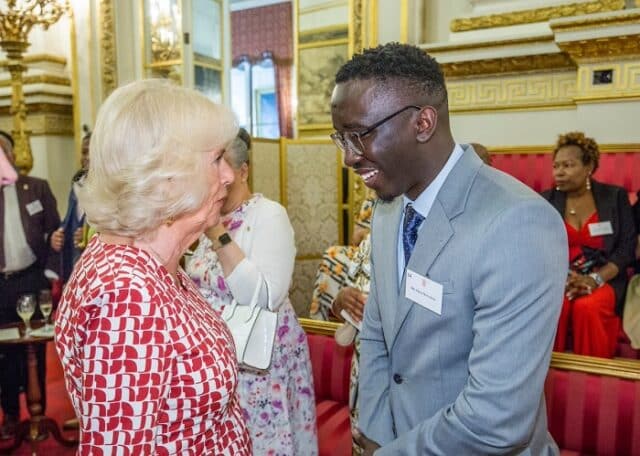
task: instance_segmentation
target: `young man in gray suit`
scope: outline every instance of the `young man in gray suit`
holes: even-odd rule
[[[537,194],[508,175],[483,164],[470,146],[455,143],[450,130],[446,86],[438,63],[417,47],[392,43],[356,55],[338,71],[332,99],[333,140],[344,152],[346,162],[382,200],[375,208],[372,226],[371,290],[365,311],[361,336],[359,429],[353,435],[366,454],[391,455],[558,454],[558,448],[548,433],[543,388],[561,304],[567,270],[567,241],[563,223],[557,212]]]

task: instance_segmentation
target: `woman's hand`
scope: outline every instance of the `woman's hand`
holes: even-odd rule
[[[571,300],[577,297],[591,294],[598,286],[597,281],[588,275],[579,274],[573,271],[570,271],[566,282],[565,291],[567,298]]]
[[[362,321],[365,303],[366,303],[367,296],[356,288],[350,287],[344,287],[339,292],[336,297],[332,306],[332,311],[334,315],[342,320],[340,313],[343,309],[357,322]]]

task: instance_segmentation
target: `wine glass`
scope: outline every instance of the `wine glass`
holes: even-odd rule
[[[39,294],[39,307],[44,317],[45,321],[45,325],[43,328],[44,331],[49,332],[51,331],[53,327],[50,323],[50,317],[53,308],[53,304],[51,295],[51,291],[47,289],[42,289]]]
[[[34,313],[36,308],[36,302],[35,295],[30,294],[20,296],[17,302],[16,309],[18,314],[24,322],[25,326],[25,332],[23,337],[26,338],[30,337],[31,331],[30,320]]]

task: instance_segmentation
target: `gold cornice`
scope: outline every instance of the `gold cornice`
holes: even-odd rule
[[[451,21],[450,28],[452,32],[460,32],[481,29],[534,23],[547,21],[551,19],[611,11],[622,10],[625,6],[625,0],[598,0],[594,1],[584,2],[519,11],[465,18],[458,18]]]
[[[553,352],[550,367],[557,369],[582,372],[590,374],[610,376],[633,380],[640,380],[640,361],[631,359],[609,359],[578,355],[567,353]]]
[[[586,40],[563,42],[559,42],[558,45],[563,51],[569,54],[571,58],[583,60],[588,59],[595,59],[600,60],[606,58],[640,56],[640,33],[633,35],[626,35],[597,38]]]
[[[498,47],[504,47],[514,45],[528,45],[533,43],[544,44],[550,44],[555,43],[553,34],[549,33],[549,34],[527,37],[501,39],[489,41],[472,41],[461,43],[447,43],[423,46],[426,52],[430,54],[434,52],[448,52],[465,51],[477,49],[486,49]]]
[[[498,74],[535,72],[556,70],[575,69],[576,65],[566,53],[557,53],[553,54],[545,54],[476,60],[453,62],[440,64],[447,78]]]
[[[567,32],[579,30],[599,28],[607,26],[636,25],[640,19],[640,10],[630,9],[632,10],[624,10],[614,15],[600,16],[583,16],[573,19],[569,19],[550,23],[550,27],[554,33],[561,32]]]
[[[47,84],[65,86],[70,86],[71,82],[69,78],[47,74],[43,74],[41,75],[35,75],[27,76],[23,77],[23,85],[27,86],[31,84]],[[4,80],[0,80],[0,87],[7,87],[11,86],[11,79],[6,79]]]
[[[102,98],[105,99],[117,86],[117,56],[115,38],[115,23],[112,0],[100,0],[100,60],[102,84]]]

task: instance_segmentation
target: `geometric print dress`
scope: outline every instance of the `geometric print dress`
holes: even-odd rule
[[[183,271],[179,269],[177,284],[162,264],[146,251],[130,246],[106,244],[94,236],[77,264],[64,290],[56,320],[56,347],[63,366],[66,387],[79,420],[80,436],[78,455],[253,455],[237,394],[238,373],[232,337],[219,315],[212,310]]]

